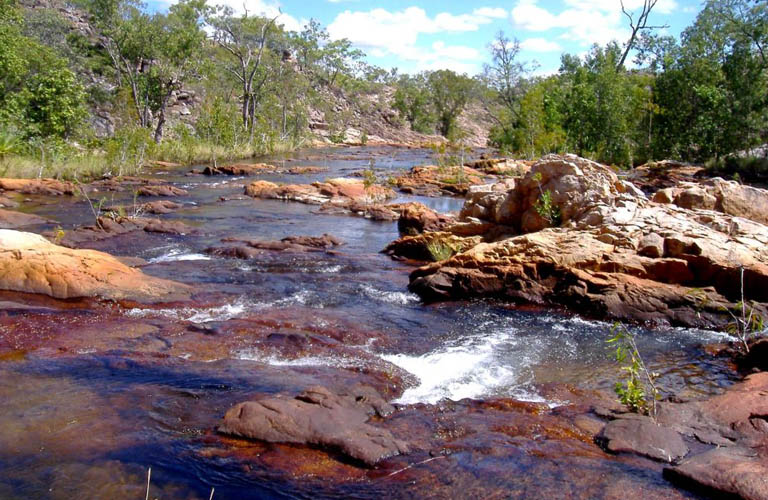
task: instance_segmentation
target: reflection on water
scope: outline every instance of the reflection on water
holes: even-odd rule
[[[147,467],[153,467],[153,498],[206,498],[214,485],[222,498],[296,498],[343,497],[376,498],[396,492],[374,481],[335,489],[317,481],[284,477],[276,468],[248,466],[211,444],[214,428],[230,406],[249,397],[282,392],[295,393],[315,384],[342,388],[362,381],[395,395],[401,404],[499,396],[541,401],[536,385],[551,382],[570,383],[580,387],[609,389],[619,372],[605,343],[611,325],[556,314],[515,310],[487,301],[424,306],[407,289],[410,268],[379,253],[397,234],[396,224],[351,217],[313,214],[317,207],[269,200],[219,200],[240,193],[247,180],[188,176],[186,168],[165,171],[161,177],[191,191],[179,199],[186,207],[165,217],[181,220],[199,229],[195,235],[128,234],[91,244],[93,248],[148,260],[144,272],[193,284],[216,300],[177,307],[130,307],[71,303],[68,310],[46,309],[47,301],[30,308],[8,307],[0,318],[0,498],[142,498]],[[664,390],[693,397],[711,394],[731,382],[730,370],[699,352],[699,344],[722,339],[712,332],[670,329],[652,332],[638,329],[638,343]],[[351,173],[367,166],[371,157],[384,173],[430,162],[426,151],[385,148],[360,148],[332,152],[310,151],[303,160],[285,161],[289,166],[312,165],[328,167],[330,171],[310,176],[269,175],[262,178],[288,182],[308,182]],[[227,237],[273,240],[292,235],[318,236],[328,232],[347,242],[334,253],[265,252],[250,260],[211,258],[204,251]],[[65,228],[91,222],[84,202],[33,197],[32,211],[52,219]],[[511,464],[477,463],[481,483],[511,488],[500,473]],[[453,198],[419,198],[402,196],[401,201],[419,200],[440,211],[458,211],[463,200]],[[110,193],[110,203],[131,202],[132,193]],[[333,467],[352,478],[360,470],[341,462]],[[323,454],[278,448],[270,460],[288,453]],[[640,477],[622,469],[623,479]]]

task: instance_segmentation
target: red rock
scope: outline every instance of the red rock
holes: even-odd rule
[[[615,419],[604,426],[597,440],[602,443],[605,449],[613,453],[633,453],[656,460],[671,463],[675,462],[687,455],[689,450],[679,433],[671,429],[657,424],[650,419],[650,418]]]
[[[161,196],[168,197],[183,196],[189,193],[185,190],[171,185],[161,184],[153,184],[140,187],[137,191],[138,196]]]
[[[260,163],[253,164],[247,163],[240,164],[235,164],[219,166],[206,166],[202,173],[205,175],[219,175],[246,176],[257,175],[263,173],[276,171],[277,167],[268,164]]]
[[[0,209],[0,229],[12,229],[25,226],[44,224],[49,223],[48,220],[38,216],[4,209]]]
[[[386,458],[409,452],[406,443],[395,438],[388,430],[365,423],[373,415],[386,416],[394,410],[372,389],[365,387],[357,387],[347,393],[335,394],[322,387],[315,387],[304,392],[295,398],[275,397],[238,404],[228,411],[218,432],[269,442],[305,444],[331,448],[371,466]]]
[[[73,195],[77,192],[77,188],[73,183],[51,179],[22,179],[0,178],[0,190],[12,191],[24,194],[49,195]]]

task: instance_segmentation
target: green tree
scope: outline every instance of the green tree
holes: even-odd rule
[[[430,133],[434,132],[435,119],[432,111],[431,102],[429,91],[427,84],[427,77],[423,72],[412,76],[407,74],[401,75],[397,81],[396,88],[393,98],[393,106],[409,124],[411,129],[423,133]]]
[[[436,117],[438,133],[449,138],[456,132],[456,124],[457,120],[475,93],[476,87],[476,82],[467,76],[458,74],[450,70],[439,70],[428,73],[427,78],[427,87],[429,91],[431,103]]]

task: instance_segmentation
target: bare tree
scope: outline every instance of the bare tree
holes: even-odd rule
[[[632,49],[640,32],[644,30],[649,30],[667,28],[669,25],[648,26],[648,18],[652,10],[659,0],[643,0],[643,5],[639,15],[635,18],[636,13],[632,11],[627,10],[623,0],[620,0],[622,11],[629,21],[631,31],[631,35],[625,45],[623,54],[616,67],[616,71],[620,71],[629,53]]]

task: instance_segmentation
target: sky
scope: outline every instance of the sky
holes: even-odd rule
[[[489,45],[500,30],[508,37],[518,39],[521,45],[520,60],[535,62],[536,74],[550,74],[558,70],[561,53],[584,55],[594,43],[604,44],[616,39],[622,44],[629,36],[628,20],[622,15],[620,0],[520,0],[506,1],[482,0],[478,3],[450,0],[395,0],[385,1],[363,0],[208,0],[212,4],[230,5],[236,12],[243,12],[244,5],[251,14],[279,15],[278,20],[287,29],[297,31],[310,19],[318,20],[334,39],[347,38],[367,54],[368,62],[387,69],[397,67],[402,72],[413,73],[424,70],[448,69],[473,75],[482,71],[483,64],[489,62]],[[669,26],[663,31],[676,36],[691,23],[703,6],[701,0],[658,0],[648,24]],[[638,12],[644,0],[623,0],[627,9]],[[154,9],[166,8],[169,0],[151,0],[149,6]]]

